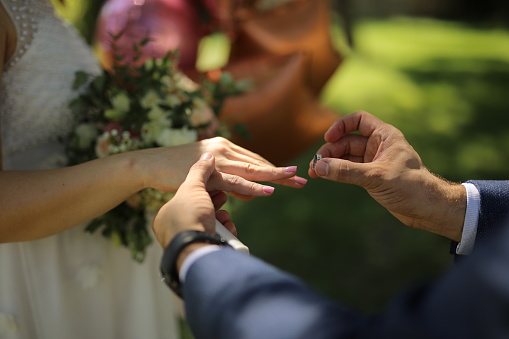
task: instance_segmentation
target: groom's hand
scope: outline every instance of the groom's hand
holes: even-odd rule
[[[359,111],[338,119],[325,134],[325,144],[316,152],[324,157],[317,162],[314,171],[310,163],[309,175],[314,178],[319,177],[329,180],[357,185],[366,189],[371,196],[402,222],[411,227],[428,231],[459,241],[460,240],[466,207],[466,195],[465,188],[459,184],[450,183],[434,175],[427,170],[418,154],[407,141],[401,131],[366,112]]]
[[[157,239],[163,248],[166,248],[175,235],[186,230],[197,230],[215,233],[215,220],[216,218],[221,222],[231,231],[235,232],[235,226],[230,222],[230,218],[227,212],[223,211],[216,212],[226,201],[226,195],[222,192],[215,191],[209,193],[207,190],[207,183],[210,178],[217,175],[215,168],[215,159],[211,153],[205,153],[200,158],[190,169],[186,179],[182,184],[174,197],[159,210],[153,221],[152,228]]]

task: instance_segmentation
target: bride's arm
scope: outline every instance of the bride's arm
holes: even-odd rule
[[[193,163],[205,152],[212,152],[216,157],[216,168],[220,171],[210,183],[209,190],[219,190],[231,192],[246,196],[267,196],[272,194],[272,188],[247,180],[270,181],[280,181],[289,186],[300,188],[304,186],[295,175],[295,168],[277,168],[259,159],[258,156],[222,138],[216,138],[174,147],[150,149],[124,153],[61,169],[33,171],[0,171],[0,243],[38,239],[59,232],[103,214],[143,188],[150,187],[166,191],[175,191],[183,181]]]
[[[107,211],[123,201],[130,195],[143,187],[135,174],[132,164],[126,156],[107,158],[76,166],[56,170],[34,171],[0,171],[0,204],[2,211],[0,215],[0,242],[9,242],[31,240],[41,238],[59,232],[95,217]]]
[[[175,191],[184,179],[192,163],[196,161],[203,150],[213,152],[218,158],[217,168],[223,167],[223,173],[211,181],[209,189],[231,191],[244,195],[259,196],[268,196],[273,192],[265,186],[251,182],[225,172],[236,172],[253,180],[269,180],[287,178],[295,174],[284,169],[261,165],[243,158],[242,153],[232,156],[233,148],[228,151],[225,147],[229,142],[223,139],[184,145],[176,147],[144,150],[120,154],[61,169],[37,171],[0,171],[0,204],[2,211],[0,215],[0,242],[8,242],[30,240],[43,237],[59,232],[104,213],[143,188],[151,187],[167,191]]]

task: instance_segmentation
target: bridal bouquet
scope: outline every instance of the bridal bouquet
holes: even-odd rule
[[[71,133],[65,141],[67,158],[71,165],[123,152],[147,148],[173,146],[197,141],[201,139],[218,135],[226,137],[227,130],[219,123],[218,116],[224,101],[228,96],[240,94],[246,89],[248,84],[234,81],[228,73],[219,73],[214,81],[204,79],[199,85],[188,78],[176,68],[177,51],[170,51],[163,58],[146,60],[143,64],[126,63],[121,56],[115,56],[115,62],[111,71],[103,70],[100,75],[94,76],[77,71],[73,87],[82,93],[69,104],[75,123]],[[103,215],[91,221],[85,230],[92,233],[98,231],[118,245],[122,245],[130,249],[132,258],[140,263],[144,260],[146,248],[151,242],[147,221],[158,209],[172,197],[174,193],[164,192],[153,189],[145,189],[129,200]],[[141,48],[150,40],[146,39],[133,47],[137,55],[134,61],[141,57]]]

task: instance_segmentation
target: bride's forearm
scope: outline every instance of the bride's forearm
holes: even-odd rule
[[[144,187],[139,163],[132,154],[123,154],[89,162],[79,165],[60,169],[39,171],[0,171],[0,205],[2,209],[0,216],[0,242],[10,242],[32,240],[48,236],[57,233],[101,215]]]

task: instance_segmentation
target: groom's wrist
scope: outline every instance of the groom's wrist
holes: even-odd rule
[[[183,263],[188,256],[195,251],[200,248],[208,246],[214,246],[213,244],[201,243],[192,243],[183,248],[181,252],[178,256],[176,261],[176,265],[177,273],[180,273],[181,268]]]
[[[420,225],[415,228],[431,232],[459,242],[461,238],[466,210],[467,202],[467,196],[465,187],[460,184],[449,182],[439,177],[435,176],[435,182],[430,184],[429,191],[431,192],[428,201],[430,209],[427,217],[422,220]]]
[[[216,234],[194,230],[189,230],[178,233],[172,240],[166,248],[162,257],[160,269],[163,279],[170,289],[182,298],[181,284],[179,276],[179,271],[184,259],[199,248],[211,244],[225,246],[230,246],[226,240]]]

